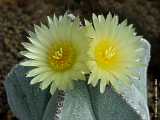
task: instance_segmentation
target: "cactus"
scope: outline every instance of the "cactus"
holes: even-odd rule
[[[138,69],[140,73],[140,80],[134,82],[133,86],[129,89],[121,89],[122,95],[115,92],[112,86],[108,86],[104,94],[101,94],[98,87],[94,88],[85,84],[84,80],[83,82],[76,82],[75,85],[76,85],[75,89],[66,92],[64,99],[64,104],[62,112],[59,114],[60,120],[149,120],[149,114],[147,104],[147,86],[146,84],[147,80],[146,75],[147,67]],[[4,83],[7,95],[9,105],[14,114],[16,115],[19,120],[53,120],[57,107],[57,95],[58,97],[57,91],[52,97],[47,90],[42,91],[38,86],[34,85],[30,85],[30,79],[25,77],[26,73],[31,68],[27,67],[23,67],[17,64],[11,71],[8,76]],[[150,57],[150,45],[143,39],[143,43],[145,50],[144,63],[148,65]]]

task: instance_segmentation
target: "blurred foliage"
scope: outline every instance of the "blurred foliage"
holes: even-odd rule
[[[13,5],[17,3],[17,0],[0,0],[0,5],[6,4],[10,4]]]

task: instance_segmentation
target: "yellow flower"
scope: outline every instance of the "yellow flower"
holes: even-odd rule
[[[87,33],[91,39],[90,42],[88,54],[89,58],[87,64],[91,72],[90,79],[89,77],[88,83],[93,85],[95,87],[100,79],[100,92],[103,93],[107,84],[111,83],[114,88],[117,89],[120,87],[126,87],[132,83],[131,77],[132,78],[138,77],[138,75],[136,72],[135,68],[136,68],[143,65],[141,62],[141,57],[144,49],[141,43],[140,36],[136,36],[136,34],[132,25],[127,26],[127,21],[123,21],[123,22],[119,24],[118,18],[117,16],[113,16],[109,13],[105,19],[102,15],[97,16],[93,14],[93,25],[88,22],[89,21],[85,21],[86,23]],[[118,86],[120,81],[125,86]]]
[[[32,81],[31,79],[31,84],[39,83],[41,89],[44,89],[50,86],[50,91],[53,95],[56,89],[64,90],[73,88],[73,80],[85,80],[83,72],[87,72],[87,67],[85,63],[87,57],[86,52],[88,48],[88,38],[85,36],[84,29],[79,26],[80,21],[77,17],[72,23],[68,16],[64,15],[66,16],[60,16],[58,19],[55,15],[53,18],[48,17],[48,21],[49,21],[48,27],[42,24],[41,24],[40,28],[39,26],[35,26],[35,33],[31,32],[30,33],[30,38],[29,36],[30,43],[23,43],[23,45],[26,49],[27,50],[20,53],[30,59],[21,63],[21,65],[28,66],[34,66],[34,68],[27,73],[27,77],[33,77]]]

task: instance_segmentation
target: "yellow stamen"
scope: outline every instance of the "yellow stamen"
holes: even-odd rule
[[[116,49],[112,46],[111,46],[105,50],[105,56],[107,60],[111,59],[116,53]]]
[[[110,41],[111,42],[106,42],[106,40],[100,40],[99,43],[98,42],[95,48],[95,56],[97,65],[98,65],[103,69],[108,70],[106,69],[110,70],[118,68],[117,66],[118,62],[117,61],[119,60],[120,56],[118,53],[117,49],[117,45],[114,43]]]
[[[63,56],[63,49],[61,47],[60,50],[54,52],[56,53],[52,56],[54,58],[52,59],[57,59],[58,60],[62,58]]]
[[[70,69],[73,65],[75,61],[76,57],[76,53],[75,48],[74,48],[72,43],[70,41],[62,40],[64,41],[60,40],[62,41],[55,41],[54,43],[49,50],[48,55],[48,62],[53,70],[57,72],[64,72],[66,70]]]

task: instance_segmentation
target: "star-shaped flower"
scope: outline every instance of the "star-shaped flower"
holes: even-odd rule
[[[87,20],[86,23],[86,27],[88,31],[87,34],[90,38],[90,43],[89,48],[90,46],[88,53],[89,59],[87,63],[91,73],[88,83],[93,85],[95,87],[100,79],[100,92],[103,93],[107,84],[111,83],[114,88],[116,89],[119,87],[125,87],[131,84],[132,82],[130,78],[137,77],[138,75],[135,70],[135,68],[143,66],[143,64],[141,61],[142,54],[144,49],[141,43],[142,43],[140,39],[142,37],[136,35],[135,31],[132,25],[127,26],[127,21],[123,21],[123,22],[119,24],[119,21],[117,16],[113,16],[109,13],[106,18],[102,15],[97,16],[93,14],[93,24],[90,24]],[[121,82],[125,86],[118,86],[117,82]]]
[[[28,59],[24,62],[21,63],[21,65],[28,66],[34,66],[34,67],[27,75],[27,77],[33,77],[32,81],[31,79],[31,84],[41,83],[40,84],[40,88],[44,89],[50,86],[50,92],[53,94],[56,89],[64,90],[73,88],[73,80],[85,80],[83,72],[87,71],[87,67],[85,63],[87,56],[86,52],[88,48],[88,39],[85,35],[83,28],[79,26],[80,21],[76,17],[74,21],[71,21],[67,15],[65,15],[58,18],[56,16],[52,17],[54,18],[48,17],[48,21],[49,21],[48,27],[42,24],[41,26],[35,26],[35,33],[31,32],[30,33],[30,38],[29,36],[30,43],[23,43],[23,45],[26,49],[27,50],[20,53],[30,59]]]

